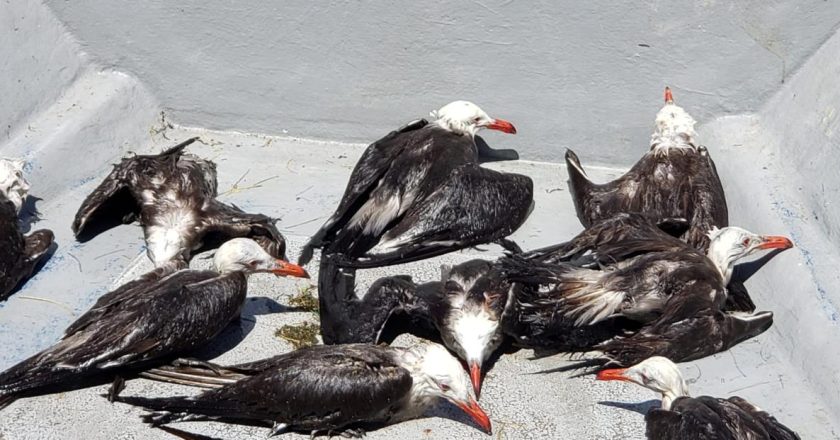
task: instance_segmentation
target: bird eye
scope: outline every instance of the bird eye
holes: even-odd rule
[[[255,260],[252,260],[247,263],[250,267],[256,268],[259,264],[259,261]]]
[[[748,238],[744,239],[742,243],[745,247],[749,245],[750,244],[750,240],[751,239]]]
[[[472,120],[477,123],[478,122],[480,122],[481,118],[482,117],[476,117]]]
[[[440,387],[442,391],[447,392],[450,390],[450,386],[445,383],[441,383],[443,382],[439,383],[439,387]]]

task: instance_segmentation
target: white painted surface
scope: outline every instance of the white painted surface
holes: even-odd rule
[[[528,159],[561,160],[564,147],[574,147],[585,162],[630,164],[645,150],[656,110],[661,106],[663,85],[672,85],[677,103],[687,107],[701,123],[721,115],[755,110],[840,24],[840,2],[819,0],[708,0],[583,2],[574,0],[544,1],[481,0],[454,2],[444,0],[373,2],[287,0],[280,2],[232,2],[221,0],[148,1],[116,0],[46,0],[96,61],[134,74],[146,83],[178,122],[189,125],[365,143],[391,129],[458,98],[473,101],[492,116],[511,120],[520,132],[515,138],[497,139],[498,145],[517,146]]]
[[[280,218],[293,255],[336,205],[353,164],[364,145],[175,128],[164,130],[160,109],[183,124],[365,142],[454,98],[473,99],[492,115],[513,121],[521,133],[514,137],[490,134],[485,138],[497,147],[516,146],[526,158],[558,158],[563,146],[574,146],[597,182],[607,180],[632,163],[646,147],[664,82],[674,86],[677,103],[699,119],[698,137],[716,159],[727,193],[733,223],[756,232],[791,235],[798,247],[777,257],[747,283],[760,310],[774,310],[776,323],[768,332],[717,356],[681,365],[694,394],[743,395],[809,438],[840,438],[840,388],[837,311],[840,300],[839,211],[834,204],[840,183],[836,167],[840,63],[840,36],[835,35],[783,86],[779,57],[786,60],[788,74],[833,31],[840,3],[822,1],[614,3],[613,9],[576,3],[472,2],[447,7],[441,3],[352,6],[342,3],[289,2],[260,8],[190,0],[174,7],[160,0],[48,2],[74,33],[70,38],[48,10],[36,2],[0,2],[0,55],[11,62],[0,65],[1,128],[0,155],[24,157],[42,218],[37,227],[53,228],[60,248],[40,273],[0,309],[0,370],[53,343],[67,325],[109,288],[151,267],[143,251],[142,232],[134,225],[118,227],[83,245],[73,240],[69,224],[82,199],[125,153],[158,151],[198,132],[206,144],[194,144],[190,150],[217,162],[223,192],[247,172],[240,188],[270,177],[257,188],[230,191],[222,199]],[[639,438],[644,427],[641,414],[598,403],[617,400],[643,412],[655,397],[633,387],[531,373],[563,364],[557,359],[529,360],[529,351],[504,356],[487,377],[482,398],[501,438]],[[0,413],[0,439],[82,438],[168,438],[138,422],[138,410],[105,402],[101,387],[19,401]],[[279,325],[308,318],[283,308],[298,282],[256,276],[241,327],[231,329],[211,353],[223,362],[243,362],[290,349],[271,334]],[[534,176],[537,203],[532,217],[514,237],[527,248],[567,239],[579,230],[565,184],[563,166],[523,161],[493,166]],[[368,438],[488,438],[457,422],[435,419],[412,422],[374,432]],[[459,261],[475,255],[459,253],[435,260],[361,274],[365,286],[379,276],[408,272],[423,281],[439,276],[439,263]],[[227,438],[264,438],[266,429],[190,423],[183,428]],[[126,393],[162,395],[185,390],[133,380]],[[592,161],[613,164],[613,168],[591,167]],[[725,116],[757,108],[755,115]],[[440,61],[459,61],[443,70]]]

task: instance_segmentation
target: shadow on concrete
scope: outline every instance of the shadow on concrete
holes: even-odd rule
[[[648,401],[632,403],[623,402],[603,401],[597,402],[601,405],[609,406],[635,412],[644,415],[646,415],[651,409],[661,407],[661,401],[657,399],[653,399]]]

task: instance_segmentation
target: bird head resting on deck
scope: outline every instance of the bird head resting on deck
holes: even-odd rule
[[[216,252],[214,258],[214,266],[219,273],[227,273],[239,271],[247,274],[260,272],[267,273],[272,273],[279,276],[288,276],[308,278],[308,273],[301,267],[290,262],[272,257],[254,240],[247,238],[234,238],[224,243]]]
[[[433,405],[437,399],[442,398],[447,400],[455,405],[468,415],[487,433],[491,433],[491,422],[488,416],[472,396],[470,390],[470,382],[459,361],[454,357],[441,345],[432,343],[422,343],[405,349],[399,357],[399,361],[411,374],[413,381],[411,390],[409,417],[417,416]]]
[[[504,337],[501,324],[504,314],[511,304],[510,283],[497,271],[493,270],[489,262],[482,260],[472,260],[454,267],[443,277],[448,307],[439,328],[444,343],[467,363],[476,396],[480,395],[482,371],[483,364],[503,342]]]
[[[711,241],[706,255],[715,265],[721,273],[727,285],[729,282],[736,262],[743,258],[761,250],[786,249],[793,247],[793,243],[788,238],[781,236],[763,236],[752,233],[739,227],[730,226],[719,229],[714,227],[708,234]]]
[[[645,387],[661,394],[662,398],[662,408],[668,411],[675,399],[689,395],[688,387],[682,376],[680,371],[676,364],[664,357],[653,356],[629,368],[611,369],[602,370],[597,374],[596,378],[603,381],[614,380],[631,382]]]
[[[16,212],[19,213],[30,188],[29,184],[23,176],[24,161],[20,160],[4,159],[0,159],[0,193],[14,204]]]
[[[695,140],[696,134],[694,127],[696,121],[681,107],[675,105],[670,88],[666,87],[665,92],[665,104],[657,114],[655,121],[655,130],[651,137],[651,150],[659,154],[667,154],[670,149],[695,149]]]
[[[486,128],[501,131],[506,133],[515,134],[516,130],[512,123],[505,120],[492,118],[480,108],[476,105],[467,101],[454,101],[437,110],[430,113],[431,117],[435,119],[435,123],[444,129],[459,134],[466,134],[473,136],[481,129]]]

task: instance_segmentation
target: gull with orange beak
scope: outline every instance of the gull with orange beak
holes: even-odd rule
[[[215,270],[194,270],[186,268],[184,262],[175,262],[160,267],[100,297],[96,304],[70,326],[61,340],[0,374],[0,408],[19,397],[54,392],[56,388],[78,387],[81,378],[119,375],[182,353],[189,353],[209,342],[240,315],[247,293],[247,278],[249,274],[263,272],[280,276],[309,277],[303,268],[272,256],[253,240],[245,238],[229,240],[217,250],[214,259]]]
[[[661,230],[651,219],[640,214],[621,214],[614,218],[597,223],[566,243],[502,259],[500,264],[508,279],[518,286],[513,292],[517,302],[506,330],[519,346],[566,351],[601,351],[604,355],[603,363],[627,365],[657,354],[681,361],[696,359],[722,351],[761,333],[772,325],[773,314],[769,312],[728,312],[724,308],[729,292],[727,287],[736,262],[759,251],[789,249],[794,244],[786,237],[757,235],[736,226],[709,230],[710,244],[706,254]]]
[[[513,134],[517,131],[511,122],[490,116],[475,104],[465,101],[455,101],[431,113],[433,121],[420,120],[410,123],[370,145],[357,162],[337,209],[305,246],[299,259],[301,265],[309,263],[316,248],[324,253],[343,256],[336,262],[342,267],[379,267],[424,259],[472,246],[493,242],[508,243],[502,240],[518,228],[529,215],[533,201],[533,182],[528,176],[494,171],[480,167],[481,158],[494,150],[478,146],[474,137],[481,129],[488,129]]]
[[[491,420],[471,395],[469,381],[459,362],[441,345],[429,343],[420,343],[406,348],[381,345],[353,344],[310,347],[251,363],[226,367],[204,363],[199,365],[187,360],[145,372],[143,377],[211,389],[193,397],[152,398],[136,397],[119,397],[120,401],[145,408],[151,412],[143,416],[144,421],[155,426],[184,421],[230,421],[236,423],[264,423],[272,427],[271,435],[291,431],[352,437],[361,437],[367,427],[395,423],[419,417],[442,400],[448,401],[460,409],[484,432],[491,434]]]
[[[799,436],[768,413],[740,397],[718,398],[708,396],[690,397],[687,385],[678,367],[667,358],[656,356],[647,359],[629,368],[601,370],[597,375],[597,380],[631,382],[652,390],[661,395],[661,407],[652,409],[645,415],[647,439],[655,440],[714,439],[755,439],[798,440]]]

